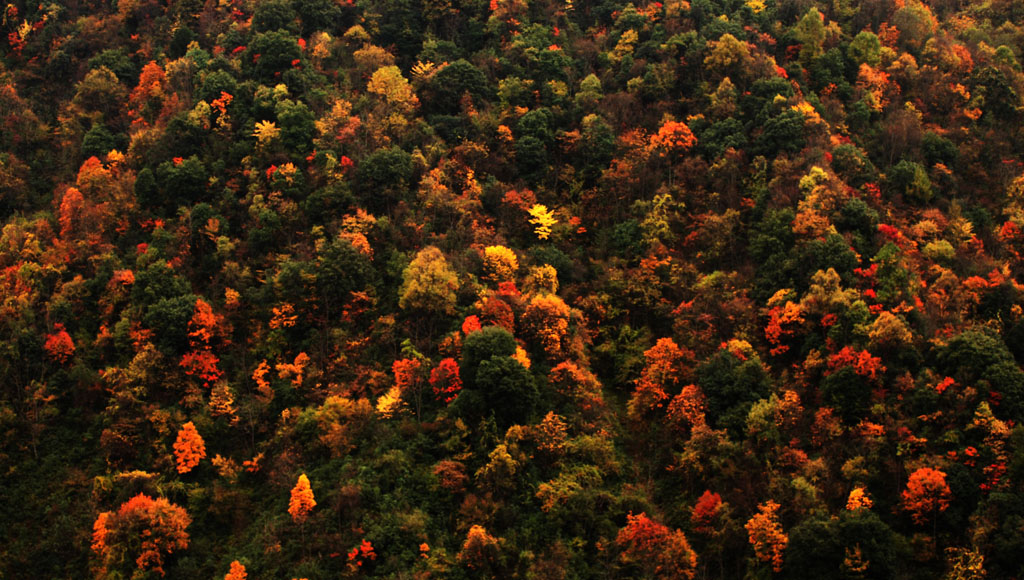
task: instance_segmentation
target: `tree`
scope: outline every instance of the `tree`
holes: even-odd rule
[[[615,542],[623,550],[619,559],[626,564],[636,565],[648,575],[652,575],[657,578],[672,579],[678,578],[693,579],[697,568],[697,556],[690,546],[684,534],[679,530],[671,531],[668,527],[649,518],[644,512],[638,515],[628,514],[626,526],[619,530]]]
[[[824,21],[824,15],[815,7],[811,7],[797,24],[794,31],[797,39],[801,42],[800,57],[801,64],[806,68],[810,68],[812,61],[822,55],[826,31]]]
[[[484,277],[495,283],[508,282],[514,282],[516,274],[519,268],[518,258],[512,250],[504,246],[496,245],[485,247],[483,257]]]
[[[549,210],[545,205],[539,204],[535,204],[527,211],[530,215],[529,223],[534,226],[534,232],[540,240],[547,240],[551,233],[551,227],[557,223],[557,219],[554,218],[553,211]]]
[[[524,324],[540,345],[549,359],[556,359],[563,353],[565,346],[564,342],[568,331],[570,310],[563,300],[554,294],[538,294],[532,298],[523,315]]]
[[[403,273],[403,282],[399,292],[399,306],[404,309],[411,309],[433,314],[454,314],[459,285],[457,274],[449,264],[440,250],[434,246],[429,246],[419,251]]]
[[[230,568],[228,573],[223,580],[247,580],[247,574],[245,566],[236,560],[230,564]]]
[[[302,524],[306,521],[311,510],[317,505],[310,484],[308,477],[304,473],[299,476],[296,484],[291,491],[288,511],[294,522]]]
[[[441,400],[446,404],[451,403],[457,396],[462,387],[462,382],[460,376],[458,363],[452,358],[446,358],[441,360],[437,367],[431,370],[429,381],[434,393],[435,397]]]
[[[777,511],[780,505],[770,500],[758,506],[758,512],[749,519],[745,526],[749,536],[749,542],[754,548],[756,557],[763,562],[770,562],[774,572],[780,572],[783,564],[783,555],[789,539],[784,532],[778,520]]]
[[[465,540],[457,556],[457,560],[473,570],[487,571],[496,566],[500,548],[499,540],[487,532],[486,528],[475,524],[470,527]]]
[[[122,568],[133,557],[137,573],[154,572],[164,577],[165,557],[177,551],[187,549],[190,537],[185,530],[192,521],[185,510],[163,498],[154,499],[146,494],[139,494],[120,506],[116,512],[102,512],[95,521],[92,542],[92,549],[98,557],[101,576],[107,573],[127,573],[135,577],[134,573],[126,571]]]
[[[915,523],[922,524],[929,519],[935,519],[939,512],[943,512],[950,506],[951,492],[946,480],[946,474],[942,471],[926,467],[922,467],[913,472],[908,480],[907,489],[902,492],[903,508],[908,511]]]
[[[178,434],[175,442],[173,446],[177,465],[177,469],[180,474],[185,474],[189,472],[198,465],[201,460],[206,457],[206,451],[204,442],[191,421],[184,424]]]

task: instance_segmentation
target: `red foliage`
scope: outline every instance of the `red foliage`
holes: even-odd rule
[[[190,376],[197,376],[203,381],[204,386],[208,387],[220,379],[223,373],[218,367],[219,359],[208,350],[202,350],[198,351],[190,351],[183,356],[178,366],[185,368],[185,373]]]
[[[836,370],[848,366],[852,366],[857,374],[863,376],[867,377],[873,380],[878,378],[878,374],[886,372],[886,367],[881,364],[881,358],[872,356],[867,350],[858,351],[848,346],[836,353],[831,355],[828,361],[829,372],[826,374],[830,374]]]
[[[706,490],[698,500],[691,515],[691,521],[694,526],[694,530],[699,532],[706,533],[711,531],[711,525],[718,512],[721,507],[722,502],[719,494]]]
[[[462,325],[461,329],[464,335],[468,335],[481,329],[482,327],[478,317],[475,315],[469,315],[464,321]]]
[[[44,349],[50,357],[56,362],[62,365],[67,363],[73,356],[75,351],[75,346],[71,337],[64,328],[63,324],[54,323],[54,333],[47,335],[44,345]]]
[[[434,396],[447,404],[451,402],[455,399],[462,388],[462,382],[460,376],[460,370],[458,364],[454,359],[449,357],[441,360],[437,367],[432,370],[430,375],[429,382],[433,390]]]

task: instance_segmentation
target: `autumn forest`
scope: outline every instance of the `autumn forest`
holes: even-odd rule
[[[1024,578],[1024,1],[1015,0],[407,0],[2,0],[0,15],[0,579],[192,580],[479,579],[840,579],[963,580]]]

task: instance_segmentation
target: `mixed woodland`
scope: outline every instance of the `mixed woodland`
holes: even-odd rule
[[[1024,2],[1017,0],[237,0],[12,0],[0,9],[0,579],[609,579],[1008,579],[1024,577],[1024,226]]]

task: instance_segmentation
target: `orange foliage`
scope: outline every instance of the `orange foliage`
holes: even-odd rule
[[[116,512],[105,512],[100,514],[94,525],[92,548],[99,558],[103,572],[109,566],[121,563],[129,550],[139,549],[135,562],[139,572],[153,571],[163,576],[164,556],[188,547],[189,537],[185,529],[192,522],[186,511],[163,498],[155,499],[140,493],[121,506]]]
[[[749,519],[745,526],[749,536],[749,541],[754,548],[756,557],[764,562],[770,562],[775,573],[781,571],[783,560],[783,553],[788,543],[788,537],[784,534],[776,513],[780,505],[770,500],[767,502],[759,505],[759,512]]]
[[[69,187],[64,194],[62,198],[59,210],[58,222],[60,226],[60,236],[65,239],[69,237],[77,223],[81,220],[85,205],[84,199],[80,190],[74,187]]]
[[[278,307],[272,307],[273,317],[269,324],[271,329],[289,328],[295,326],[297,318],[294,312],[294,308],[290,303],[285,303]]]
[[[198,347],[204,345],[208,345],[213,337],[213,332],[219,322],[219,318],[214,314],[210,305],[200,298],[197,298],[193,316],[188,324],[190,343],[193,347]]]
[[[624,562],[638,565],[659,578],[682,578],[693,579],[697,565],[696,553],[691,549],[685,536],[680,530],[671,531],[668,527],[649,518],[645,513],[635,516],[630,513],[627,517],[627,525],[619,531],[615,541],[623,550],[619,558]]]
[[[481,305],[480,316],[483,324],[501,326],[513,334],[515,334],[515,318],[511,306],[504,300],[494,297],[490,297]]]
[[[298,478],[297,483],[291,491],[288,511],[295,523],[304,523],[308,517],[309,512],[317,505],[308,478],[305,474],[301,474]]]
[[[362,566],[365,561],[370,560],[375,560],[377,556],[371,542],[365,539],[363,539],[360,544],[352,549],[348,554],[349,566],[357,568]]]
[[[872,379],[877,379],[879,373],[885,373],[886,367],[881,362],[880,357],[873,357],[867,350],[857,351],[847,345],[839,352],[830,356],[828,361],[829,373],[846,366],[852,366],[857,374]]]
[[[802,306],[788,300],[785,305],[773,307],[769,312],[769,321],[765,328],[765,334],[766,338],[772,346],[770,353],[776,355],[786,352],[790,347],[781,343],[784,337],[793,335],[799,325],[803,324],[804,320]]]
[[[178,434],[175,442],[173,446],[177,465],[177,469],[180,474],[184,474],[189,472],[198,465],[201,460],[206,457],[205,443],[191,421],[184,424]]]
[[[456,559],[472,569],[483,568],[496,558],[499,547],[499,542],[494,536],[490,535],[482,525],[472,525]]]
[[[274,393],[266,377],[270,370],[270,366],[265,359],[257,366],[252,375],[252,379],[257,383],[257,390],[266,403],[273,399]]]
[[[415,387],[419,380],[418,372],[421,366],[421,362],[416,359],[401,359],[393,361],[392,370],[395,377],[395,385],[401,392],[405,392]]]
[[[534,296],[524,314],[524,320],[529,329],[539,341],[548,357],[553,358],[558,356],[562,351],[564,339],[568,331],[569,323],[569,307],[557,295],[551,294]]]
[[[674,397],[667,408],[667,416],[669,423],[681,429],[686,428],[695,428],[706,424],[705,409],[705,395],[697,385],[691,384],[684,387],[679,394]]]
[[[639,419],[652,409],[663,407],[664,401],[670,397],[666,390],[674,387],[680,380],[682,373],[682,363],[688,357],[688,353],[682,349],[670,338],[663,338],[658,340],[655,346],[645,352],[645,356],[647,363],[640,377],[636,381],[636,389],[629,403],[629,416],[635,420]]]
[[[460,493],[465,490],[465,486],[469,478],[467,474],[465,465],[457,461],[447,460],[443,460],[434,466],[433,473],[438,480],[440,486],[445,489],[453,493]]]
[[[566,441],[568,437],[568,433],[566,425],[562,418],[553,412],[548,412],[541,422],[534,428],[534,435],[539,450],[551,454],[556,454],[560,453],[564,450]]]
[[[667,121],[660,127],[658,132],[651,139],[650,144],[652,148],[665,150],[666,152],[682,154],[689,150],[696,144],[697,140],[690,129],[685,123],[673,121]]]
[[[309,357],[305,352],[300,352],[295,358],[293,363],[279,363],[274,366],[278,374],[278,378],[283,379],[291,378],[292,385],[297,388],[301,386],[304,376],[304,371],[309,361]]]
[[[230,566],[229,573],[225,576],[224,580],[247,580],[247,573],[244,566],[236,560],[231,563]]]
[[[857,487],[850,492],[846,506],[847,510],[852,511],[863,508],[868,509],[872,508],[873,503],[863,487]]]
[[[906,489],[902,494],[904,509],[910,513],[914,523],[923,524],[929,517],[945,510],[949,507],[951,492],[946,482],[946,474],[939,470],[925,467],[916,470],[910,477]]]

